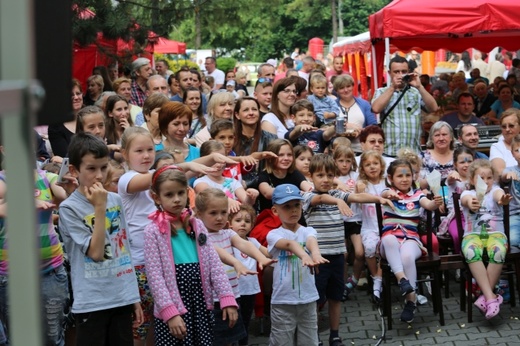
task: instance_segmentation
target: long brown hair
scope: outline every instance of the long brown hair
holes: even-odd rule
[[[290,115],[288,114],[284,114],[279,108],[279,103],[278,94],[284,90],[291,85],[297,84],[294,78],[289,77],[287,78],[283,78],[279,80],[275,83],[273,87],[273,91],[271,103],[271,111],[286,128],[285,121],[285,117]]]
[[[244,101],[251,101],[255,102],[260,111],[260,106],[258,102],[255,98],[245,96],[237,100],[234,110],[234,114],[233,119],[235,135],[235,143],[233,147],[235,154],[239,156],[251,154],[251,152],[260,151],[264,148],[258,148],[261,136],[262,136],[262,131],[260,123],[260,116],[256,126],[256,127],[250,153],[245,153],[244,151],[245,149],[242,144],[245,137],[243,134],[243,128],[241,120],[236,116],[239,112]]]

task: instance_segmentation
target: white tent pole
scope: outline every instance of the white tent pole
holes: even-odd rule
[[[371,48],[372,54],[371,61],[372,59],[372,72],[373,76],[372,76],[374,83],[374,89],[375,91],[378,87],[379,89],[378,80],[378,75],[376,57],[376,51],[374,46],[372,44]]]
[[[387,36],[385,39],[385,60],[384,65],[389,64],[390,60],[390,46],[389,39]],[[389,85],[391,83],[389,71],[387,69],[387,85]]]

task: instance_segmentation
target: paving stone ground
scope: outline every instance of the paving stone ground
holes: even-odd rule
[[[508,304],[503,304],[499,315],[489,321],[475,309],[473,309],[473,323],[467,323],[467,313],[459,310],[459,285],[453,281],[450,285],[450,295],[447,300],[443,295],[443,303],[446,326],[440,326],[438,316],[434,315],[430,298],[426,305],[419,306],[416,312],[414,321],[409,325],[398,320],[403,307],[403,303],[398,294],[398,287],[393,287],[392,302],[393,329],[386,332],[387,340],[381,345],[455,345],[459,346],[468,345],[474,346],[487,345],[520,345],[520,302],[515,308]],[[346,346],[355,345],[375,345],[381,334],[381,319],[377,310],[370,301],[366,291],[356,290],[347,301],[343,303],[340,330],[340,336]],[[254,319],[251,323],[249,346],[264,346],[269,344],[269,320]],[[326,346],[328,345],[328,325],[327,306],[320,314],[319,326],[320,336]],[[263,325],[263,333],[260,332]]]

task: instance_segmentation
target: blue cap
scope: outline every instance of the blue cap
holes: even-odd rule
[[[279,205],[294,200],[304,200],[300,193],[300,189],[296,186],[292,184],[283,184],[276,187],[272,195],[272,203]]]

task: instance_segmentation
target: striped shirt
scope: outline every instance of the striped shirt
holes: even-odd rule
[[[314,228],[317,232],[317,239],[319,248],[322,255],[334,255],[347,253],[346,252],[343,218],[337,205],[319,204],[312,207],[311,202],[313,197],[320,194],[314,191],[304,193],[303,198],[303,210],[305,219],[308,227]],[[347,202],[349,193],[338,190],[330,190],[328,194],[333,197],[341,199]]]
[[[227,252],[232,256],[234,256],[233,247],[232,248],[231,238],[234,236],[240,237],[237,233],[230,229],[225,229],[218,232],[209,232],[209,238],[214,246],[224,249]],[[240,291],[239,291],[237,274],[234,267],[224,264],[223,265],[225,271],[227,275],[234,294],[235,298],[240,298]],[[215,291],[213,291],[214,297],[214,301],[219,301],[218,297]]]
[[[395,211],[385,205],[383,211],[383,233],[387,232],[396,231],[398,234],[402,232],[403,236],[410,238],[418,238],[418,227],[420,220],[420,199],[426,197],[419,188],[415,190],[411,189],[408,193],[404,194],[397,191],[401,199],[392,201],[395,209]]]

